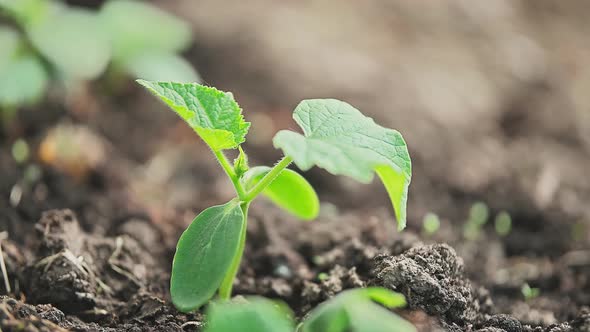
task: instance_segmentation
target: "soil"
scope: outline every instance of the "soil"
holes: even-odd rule
[[[369,213],[358,209],[348,211],[326,203],[318,220],[306,224],[286,215],[266,201],[261,200],[251,208],[246,252],[235,290],[236,295],[256,294],[285,301],[300,319],[316,305],[346,289],[377,285],[404,293],[410,306],[398,312],[423,331],[587,331],[590,327],[588,264],[583,252],[558,245],[534,247],[538,232],[517,228],[506,238],[497,237],[492,229],[484,228],[479,240],[471,242],[451,231],[452,224],[445,224],[433,239],[412,230],[396,233],[391,212],[384,208]],[[178,163],[159,167],[172,169],[170,177],[192,176],[193,190],[203,191],[188,211],[179,207],[184,200],[176,201],[174,209],[161,203],[152,207],[153,198],[138,194],[132,179],[153,161],[144,162],[123,158],[124,154],[106,143],[109,136],[92,133],[99,145],[110,151],[108,159],[73,175],[61,162],[46,163],[35,159],[25,165],[17,165],[6,148],[2,150],[2,190],[9,198],[17,185],[22,187],[20,198],[3,201],[1,227],[8,236],[1,241],[12,292],[0,298],[0,325],[3,331],[23,330],[28,331],[198,331],[203,325],[202,313],[181,314],[171,306],[168,292],[169,270],[177,238],[194,214],[211,202],[222,201],[228,194],[221,184],[224,180],[212,162],[207,161],[204,147],[197,143],[190,145],[196,157],[168,158],[163,162]],[[543,290],[538,298],[525,302],[519,288],[525,281]],[[62,121],[41,137],[30,136],[31,143],[50,139],[52,130],[66,129]],[[32,165],[39,167],[41,175],[31,181],[26,179],[25,170]],[[159,183],[154,179],[142,183],[141,190],[157,193]],[[66,125],[97,132],[101,129],[71,123]],[[178,195],[186,189],[176,187],[163,197]],[[221,187],[202,198],[209,186]],[[488,270],[504,271],[502,278]],[[561,233],[553,231],[552,236],[557,242]],[[526,256],[527,250],[534,250],[535,254]],[[327,273],[320,282],[319,273]]]
[[[236,296],[254,294],[285,301],[299,320],[318,304],[346,289],[376,285],[404,293],[409,307],[396,311],[422,331],[540,332],[590,331],[590,240],[589,185],[590,151],[584,122],[576,108],[579,99],[563,86],[578,86],[579,76],[560,76],[549,70],[526,78],[496,79],[493,91],[479,91],[474,83],[473,98],[487,93],[495,97],[482,110],[457,102],[463,112],[444,118],[428,110],[437,102],[423,106],[413,87],[423,84],[416,77],[383,64],[405,80],[403,87],[378,73],[365,74],[358,63],[339,63],[365,85],[352,92],[336,81],[319,87],[323,59],[335,59],[324,53],[317,66],[304,71],[291,56],[271,49],[277,38],[248,15],[228,21],[210,22],[196,14],[185,15],[195,27],[199,39],[187,55],[211,84],[233,92],[254,125],[246,148],[253,164],[273,162],[278,155],[269,142],[276,129],[295,128],[289,117],[295,101],[322,93],[344,98],[405,134],[413,159],[414,174],[409,201],[409,227],[401,233],[395,231],[395,221],[384,190],[377,183],[366,186],[316,170],[306,173],[323,200],[320,218],[304,224],[260,198],[251,208],[245,257],[234,287]],[[0,283],[0,330],[5,331],[197,331],[203,328],[203,313],[182,314],[171,305],[168,289],[170,267],[177,239],[194,216],[208,206],[230,200],[233,190],[207,149],[185,125],[129,81],[113,92],[104,84],[92,84],[66,102],[53,96],[20,112],[15,120],[0,130],[0,240],[11,292]],[[513,218],[513,230],[506,236],[499,236],[490,222],[482,228],[476,239],[465,239],[462,228],[471,204],[484,200],[493,214],[506,209]],[[547,29],[567,29],[568,25],[536,25],[548,15],[544,4],[526,15],[516,10],[512,19],[544,36]],[[410,30],[437,29],[438,21],[394,22],[385,19],[369,29],[386,29],[398,23]],[[442,216],[441,228],[432,236],[421,232],[421,217],[430,210]],[[390,112],[391,103],[370,90],[383,91],[385,85],[401,89],[397,96],[413,96]],[[28,141],[31,156],[25,163],[16,163],[10,150],[17,137]],[[323,13],[321,8],[290,10],[276,5],[268,13],[295,19],[299,10]],[[526,300],[520,289],[525,283],[540,290],[539,296]],[[398,60],[419,72],[428,59],[414,63],[402,54]],[[439,37],[465,46],[453,38],[462,31],[442,31]],[[265,67],[287,62],[292,67],[276,72]],[[205,1],[207,15],[219,8],[215,1]],[[383,60],[383,52],[364,47],[374,53],[361,55]],[[575,9],[558,7],[563,17],[575,16]],[[356,2],[346,2],[339,17],[345,17]],[[454,69],[469,77],[469,61]],[[531,32],[531,40],[553,46],[554,39],[537,39]],[[170,9],[179,12],[191,3],[181,1]],[[418,58],[424,57],[419,45],[411,46]],[[291,89],[294,72],[302,83]],[[487,54],[479,54],[482,63],[492,62]],[[553,54],[547,51],[544,60],[549,67]],[[564,110],[556,120],[549,110]],[[378,14],[366,13],[373,23]]]

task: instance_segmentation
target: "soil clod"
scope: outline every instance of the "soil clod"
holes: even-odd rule
[[[463,261],[450,246],[443,244],[436,244],[413,248],[398,256],[380,255],[374,259],[375,266],[373,273],[376,279],[372,282],[402,293],[406,296],[410,308],[421,308],[430,314],[439,316],[450,322],[462,323],[475,321],[479,314],[479,307],[473,295],[470,282],[463,274]]]
[[[490,328],[498,328],[504,331],[509,332],[523,332],[523,327],[520,321],[508,315],[502,314],[498,315],[494,315],[489,318],[484,322],[483,326]]]

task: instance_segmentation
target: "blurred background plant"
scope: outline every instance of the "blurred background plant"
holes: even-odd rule
[[[426,236],[431,236],[433,235],[439,230],[440,226],[440,219],[435,213],[429,212],[423,217],[422,224],[422,234]]]
[[[85,87],[82,83],[104,78],[110,86],[115,88],[127,78],[143,78],[151,80],[171,80],[187,82],[199,82],[199,76],[193,67],[178,53],[187,48],[192,40],[190,27],[187,23],[145,2],[133,1],[107,1],[97,10],[71,6],[60,2],[48,0],[0,0],[0,97],[0,107],[4,119],[10,118],[19,107],[38,102],[51,90],[56,90],[65,95],[75,94]]]
[[[469,240],[475,240],[479,237],[482,227],[487,223],[489,215],[489,208],[485,203],[481,202],[475,202],[471,207],[469,211],[469,217],[467,221],[464,226],[463,231],[464,237]]]

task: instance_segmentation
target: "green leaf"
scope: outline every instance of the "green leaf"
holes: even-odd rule
[[[37,101],[44,93],[48,83],[48,76],[42,65],[36,57],[30,56],[23,56],[25,57],[15,59],[0,70],[0,105],[13,107]]]
[[[370,303],[366,306],[356,305],[352,308],[348,310],[350,317],[350,331],[375,332],[416,332],[416,328],[410,323],[397,315],[392,313],[384,308],[373,303]]]
[[[245,331],[268,332],[290,332],[294,331],[293,323],[290,312],[286,306],[261,297],[247,297],[245,302],[238,302],[212,303],[207,312],[207,324],[204,332],[226,332]]]
[[[402,294],[391,291],[385,288],[379,287],[370,287],[363,289],[363,291],[367,297],[376,302],[388,308],[402,308],[406,306],[406,302],[405,298]]]
[[[345,307],[336,305],[326,305],[323,307],[321,306],[313,311],[311,316],[304,322],[302,332],[348,332],[348,329],[351,324],[351,319]]]
[[[414,326],[397,315],[387,310],[373,301],[381,303],[391,307],[399,307],[405,305],[405,300],[402,295],[383,288],[376,287],[349,290],[341,293],[335,297],[321,304],[311,312],[307,320],[303,321],[302,332],[346,332],[350,331],[369,332],[415,332],[416,330]]]
[[[150,81],[164,81],[187,82],[200,82],[201,80],[199,76],[188,61],[181,57],[173,54],[159,54],[147,53],[132,58],[123,65],[125,69],[131,76]]]
[[[22,26],[27,27],[39,21],[46,15],[50,8],[54,6],[54,3],[46,0],[0,0],[0,12],[5,11]]]
[[[406,143],[398,131],[377,125],[372,118],[367,117],[347,103],[333,99],[314,99],[302,101],[295,110],[293,117],[303,130],[304,135],[284,130],[277,133],[273,140],[274,146],[283,150],[286,155],[292,158],[297,166],[304,171],[316,165],[336,175],[346,175],[364,183],[371,182],[376,172],[384,184],[394,207],[399,230],[405,229],[407,195],[411,177],[411,162]]]
[[[115,62],[124,63],[143,54],[173,54],[187,47],[191,41],[191,33],[190,26],[183,21],[145,2],[137,1],[118,0],[116,1],[108,1],[101,9],[99,14],[102,26],[108,32],[113,50],[113,57]],[[149,76],[141,78],[151,79]]]
[[[215,151],[235,148],[243,142],[250,126],[250,122],[245,122],[242,115],[242,111],[234,99],[232,94],[218,90],[214,88],[192,83],[156,82],[151,82],[143,80],[136,81],[168,105],[196,131],[199,136]]]
[[[317,195],[315,191],[305,178],[295,171],[288,169],[284,169],[264,190],[262,194],[269,198],[273,203],[294,215],[304,220],[310,220],[316,218],[319,212],[320,203]],[[266,175],[272,169],[269,167],[261,166],[251,168],[245,175],[242,181],[247,191],[250,189]]]
[[[0,47],[0,70],[13,60],[13,58],[17,52],[19,46],[21,42],[20,37],[17,31],[9,27],[0,27],[0,44],[3,47]]]
[[[97,17],[92,11],[65,7],[57,9],[40,22],[31,26],[27,32],[33,44],[66,78],[86,80],[97,78],[104,71],[110,59],[110,46],[106,35],[99,26]]]
[[[244,216],[237,201],[231,201],[223,205],[211,207],[200,213],[182,235],[179,240],[173,262],[170,291],[173,303],[180,311],[187,312],[197,309],[204,304],[214,295],[221,283],[237,251],[241,232],[244,225]]]

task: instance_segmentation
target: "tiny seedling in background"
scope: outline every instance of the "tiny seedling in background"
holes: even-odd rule
[[[199,214],[180,237],[173,262],[170,289],[173,303],[179,310],[187,312],[198,309],[217,293],[221,299],[229,299],[245,246],[248,211],[251,202],[261,193],[281,208],[304,220],[314,219],[319,213],[319,200],[314,190],[302,175],[287,168],[293,162],[304,172],[317,165],[333,174],[349,176],[363,183],[370,183],[376,173],[385,186],[394,208],[399,230],[405,228],[407,195],[411,177],[411,161],[406,145],[400,133],[394,130],[380,126],[347,103],[333,99],[304,100],[296,108],[293,115],[296,122],[303,130],[303,134],[287,130],[278,131],[273,140],[274,147],[282,150],[285,156],[272,167],[260,166],[250,168],[246,154],[241,147],[245,140],[250,124],[244,120],[241,110],[231,94],[204,85],[138,80],[138,82],[175,111],[201,138],[209,147],[233,185],[237,196],[225,204],[208,208]],[[239,155],[232,166],[223,150],[237,150]]]
[[[521,293],[522,293],[526,301],[532,300],[540,295],[540,289],[538,288],[532,288],[528,283],[524,283],[521,289]]]
[[[512,219],[509,213],[505,211],[502,211],[496,215],[495,220],[495,229],[497,234],[501,236],[505,236],[509,234],[511,232],[512,226]]]
[[[463,233],[465,238],[470,240],[474,240],[478,238],[482,227],[487,223],[489,216],[489,211],[488,207],[485,203],[481,202],[476,202],[471,206],[469,214],[469,218],[467,222],[464,226]]]
[[[12,153],[13,157],[17,163],[21,164],[25,162],[26,162],[29,157],[29,147],[27,143],[22,139],[18,139],[13,143],[12,148]]]
[[[415,332],[416,330],[413,325],[386,309],[401,308],[406,305],[404,296],[386,289],[377,287],[372,287],[345,291],[320,305],[310,313],[308,317],[297,327],[296,331],[303,332],[337,332],[360,331],[385,332]],[[295,330],[291,312],[284,304],[259,297],[253,296],[231,301],[220,302],[213,302],[208,308],[205,332],[226,332],[245,331],[268,332],[291,332]]]
[[[469,216],[469,223],[477,225],[482,226],[487,223],[489,215],[489,209],[487,205],[485,203],[481,202],[476,202],[471,206]]]
[[[432,213],[428,213],[424,216],[423,221],[423,233],[428,236],[432,236],[433,235],[439,230],[440,226],[440,220],[438,216],[436,214]]]

